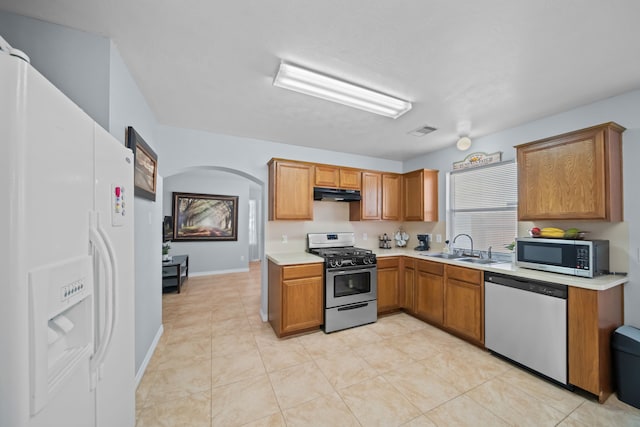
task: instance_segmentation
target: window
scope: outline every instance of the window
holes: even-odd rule
[[[493,252],[509,252],[504,246],[513,242],[517,233],[517,170],[515,161],[511,161],[465,170],[450,172],[447,178],[447,234],[452,244],[454,236],[462,233],[470,235],[473,239],[474,251],[479,250],[486,251],[491,245]],[[470,249],[470,242],[468,238],[460,236],[453,247]]]

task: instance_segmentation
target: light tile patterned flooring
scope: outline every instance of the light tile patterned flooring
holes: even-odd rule
[[[137,390],[137,426],[447,426],[456,425],[479,426],[640,426],[640,410],[622,403],[614,395],[603,405],[553,385],[512,366],[469,344],[402,313],[380,318],[377,323],[327,335],[320,331],[287,339],[276,338],[269,324],[262,322],[259,315],[260,293],[259,264],[253,264],[251,272],[189,278],[181,294],[172,293],[163,295],[163,321],[165,332]]]

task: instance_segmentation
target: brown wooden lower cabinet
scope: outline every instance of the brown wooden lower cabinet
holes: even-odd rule
[[[421,318],[437,325],[442,325],[444,320],[444,264],[436,262],[419,260],[417,263],[416,275],[415,298],[416,314]]]
[[[400,282],[400,257],[385,257],[383,258],[378,258],[377,265],[377,310],[379,314],[396,310],[400,308],[400,294],[399,290]]]
[[[623,292],[622,285],[602,291],[597,291],[569,286],[568,303],[568,351],[569,383],[598,396],[599,401],[603,403],[613,391],[612,366],[610,341],[613,331],[623,323]]]
[[[405,309],[409,314],[416,314],[415,295],[415,283],[416,261],[415,259],[407,257],[403,257],[401,261],[401,279],[399,293],[399,300],[401,308]]]
[[[280,337],[316,328],[323,324],[323,295],[324,291],[323,268],[323,263],[280,266],[269,260],[268,269],[268,319],[276,334]]]
[[[455,333],[484,346],[484,290],[483,271],[475,269],[447,265],[445,269],[445,293],[444,326]]]

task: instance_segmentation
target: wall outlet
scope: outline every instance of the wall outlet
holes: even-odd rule
[[[285,234],[283,234],[282,237],[282,243],[288,243],[288,236]]]
[[[243,261],[245,260],[245,256],[243,255],[240,257],[242,262]]]
[[[436,234],[436,243],[442,243],[442,235],[440,234]]]
[[[362,239],[365,241],[368,240],[368,235],[367,233],[363,233],[362,235]]]

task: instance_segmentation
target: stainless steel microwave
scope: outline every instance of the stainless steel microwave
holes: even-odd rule
[[[609,240],[572,240],[537,238],[516,238],[516,265],[520,267],[590,278],[603,274],[609,274]]]

